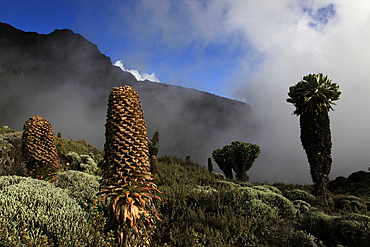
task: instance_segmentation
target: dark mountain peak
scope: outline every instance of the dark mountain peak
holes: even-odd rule
[[[12,47],[22,48],[22,47],[34,44],[35,40],[39,35],[38,33],[34,32],[25,32],[14,27],[8,24],[0,22],[0,44],[1,48],[14,48]]]
[[[107,62],[111,63],[110,58],[102,54],[99,50],[97,46],[83,37],[82,35],[74,33],[74,32],[68,29],[56,29],[51,33],[45,36],[45,40],[50,47],[50,49],[53,49],[61,53],[73,53],[78,52],[78,55],[83,58],[100,59],[104,60]]]
[[[111,59],[100,52],[97,46],[86,39],[81,35],[67,29],[56,30],[46,35],[33,32],[25,32],[0,22],[0,126],[7,125],[14,129],[20,130],[25,122],[30,116],[38,115],[47,119],[52,123],[54,131],[62,132],[64,136],[72,138],[83,138],[102,149],[104,142],[104,126],[107,101],[110,89],[116,86],[130,85],[139,93],[147,124],[149,137],[157,130],[161,135],[161,153],[180,156],[190,156],[197,162],[206,161],[215,148],[219,148],[235,140],[246,141],[255,134],[256,129],[252,116],[252,111],[250,106],[242,102],[221,97],[197,90],[167,84],[148,81],[137,81],[131,73],[125,72],[118,67],[112,65]]]
[[[92,43],[79,34],[74,33],[72,30],[68,29],[55,29],[53,32],[47,35],[48,36],[56,38],[64,39],[67,38],[73,38],[71,39],[80,38],[78,39],[86,41],[88,42],[92,44]]]
[[[46,35],[33,32],[25,32],[15,28],[8,24],[0,23],[0,49],[7,50],[13,50],[21,54],[20,58],[25,59],[25,55],[50,61],[59,60],[65,63],[67,59],[80,60],[74,62],[83,62],[83,60],[88,60],[86,62],[93,60],[99,60],[111,64],[110,58],[100,53],[100,52],[97,46],[86,39],[82,35],[74,33],[72,30],[66,29],[56,29],[51,33]]]

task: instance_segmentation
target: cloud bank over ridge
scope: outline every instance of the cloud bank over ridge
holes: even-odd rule
[[[198,72],[215,67],[211,74],[216,77],[208,77],[208,87],[199,85],[201,90],[212,89],[252,105],[256,116],[262,121],[264,130],[260,138],[255,140],[262,148],[262,154],[250,171],[251,179],[263,170],[266,177],[278,181],[311,182],[307,161],[299,139],[299,118],[291,114],[295,108],[286,102],[288,89],[307,74],[324,72],[339,84],[343,94],[334,112],[330,112],[333,144],[333,161],[332,178],[341,175],[347,176],[355,170],[367,170],[369,163],[370,132],[369,134],[370,119],[366,113],[370,111],[370,105],[365,103],[370,89],[368,63],[370,55],[370,4],[366,1],[355,1],[349,2],[344,0],[322,1],[315,0],[303,1],[294,0],[266,1],[225,1],[221,0],[205,1],[190,1],[182,2],[167,0],[155,1],[143,0],[131,6],[121,6],[121,25],[139,40],[146,41],[150,38],[156,37],[154,41],[146,46],[150,57],[177,57],[186,52],[193,55],[181,73]],[[182,75],[175,70],[167,78],[169,82],[181,82]],[[151,51],[152,47],[159,48],[161,54]],[[215,72],[222,69],[226,75]],[[184,84],[196,88],[198,85]],[[162,66],[170,66],[165,61]],[[230,55],[236,55],[230,60]]]

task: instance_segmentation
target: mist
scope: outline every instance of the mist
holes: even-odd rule
[[[145,0],[133,6],[122,5],[117,7],[120,11],[111,27],[115,35],[124,30],[124,36],[138,37],[138,42],[146,42],[156,36],[155,47],[167,47],[159,51],[170,57],[176,58],[184,51],[193,51],[197,60],[186,66],[185,71],[197,71],[200,79],[203,75],[201,71],[210,71],[203,64],[212,67],[215,63],[222,68],[231,63],[234,67],[221,82],[211,73],[206,75],[211,82],[197,84],[188,82],[188,77],[172,67],[172,73],[165,69],[166,64],[156,66],[158,70],[168,72],[167,78],[177,78],[168,82],[198,88],[205,88],[234,99],[238,99],[251,105],[255,119],[259,124],[260,130],[258,135],[245,137],[242,141],[255,143],[261,146],[262,152],[248,173],[251,181],[276,181],[298,183],[312,183],[306,156],[300,141],[299,117],[292,114],[294,106],[286,102],[289,87],[301,80],[303,76],[312,73],[323,73],[330,76],[333,81],[338,83],[343,93],[334,110],[329,112],[332,136],[332,166],[331,179],[340,176],[347,176],[357,170],[368,170],[370,141],[369,134],[370,118],[368,114],[370,105],[366,103],[370,90],[368,62],[370,55],[370,4],[365,1],[355,1],[349,2],[344,0],[322,1],[315,0],[305,1],[286,0],[261,2],[251,1],[189,1],[180,4],[170,0],[163,0],[155,4]],[[223,52],[216,55],[228,54],[236,59],[222,63],[205,52],[214,45],[223,48]],[[143,44],[141,52],[147,58],[164,57],[149,49],[153,46]],[[224,136],[220,133],[219,147],[229,144],[236,135]],[[117,52],[116,56],[126,56]],[[147,61],[144,68],[149,66]]]
[[[330,111],[332,139],[332,162],[331,180],[340,175],[346,177],[355,171],[368,169],[370,156],[368,150],[370,146],[369,117],[367,113],[370,109],[370,105],[366,103],[366,96],[370,91],[370,85],[367,78],[370,74],[367,64],[370,53],[368,32],[364,32],[365,27],[369,28],[369,5],[362,9],[358,6],[348,5],[343,0],[324,3],[312,3],[308,7],[310,11],[300,13],[296,16],[289,16],[290,11],[283,9],[280,18],[272,18],[261,25],[259,30],[246,30],[251,36],[252,42],[257,49],[265,54],[266,58],[255,73],[253,77],[246,81],[235,82],[234,96],[251,104],[261,120],[263,127],[262,135],[259,140],[264,154],[257,160],[255,165],[268,172],[270,177],[278,181],[302,182],[310,183],[310,175],[306,156],[300,142],[299,117],[292,115],[295,106],[286,102],[288,88],[301,80],[303,76],[312,73],[323,73],[329,75],[334,82],[338,83],[343,93],[340,100],[335,102],[334,111]],[[320,11],[328,13],[319,18]],[[242,16],[235,14],[235,18]]]

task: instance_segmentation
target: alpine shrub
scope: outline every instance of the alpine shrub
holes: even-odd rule
[[[19,246],[23,246],[27,242],[36,242],[43,238],[49,246],[55,245],[58,246],[75,246],[75,237],[81,234],[85,234],[87,230],[84,226],[84,219],[87,215],[78,204],[75,200],[70,197],[62,190],[45,181],[34,179],[29,177],[7,176],[2,176],[0,179],[0,205],[1,209],[0,214],[0,220],[4,221],[2,230],[7,234],[3,236],[3,240],[12,240]]]
[[[362,247],[369,246],[370,232],[370,217],[364,215],[354,214],[350,214],[343,216],[333,216],[327,215],[321,212],[312,211],[307,214],[302,223],[303,229],[310,233],[324,242],[327,247],[341,245],[345,246]]]
[[[66,193],[73,198],[79,203],[82,208],[87,208],[93,203],[94,197],[99,191],[99,185],[100,187],[99,180],[102,178],[97,176],[91,175],[80,171],[71,170],[67,171],[59,172],[58,176],[55,181],[55,185],[63,189],[65,193]]]

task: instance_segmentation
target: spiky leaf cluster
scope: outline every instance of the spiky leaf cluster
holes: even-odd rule
[[[342,92],[339,89],[339,85],[333,83],[329,76],[325,76],[321,73],[317,74],[311,74],[304,76],[302,80],[295,85],[290,87],[289,90],[287,102],[291,103],[297,108],[293,113],[296,115],[300,115],[306,112],[317,112],[333,110],[331,104],[335,105],[334,101],[339,100]]]
[[[26,164],[31,176],[35,178],[42,179],[50,179],[60,168],[58,163],[57,156],[57,152],[52,128],[50,123],[44,118],[35,115],[27,120],[24,126],[24,130],[22,138],[22,157]]]

